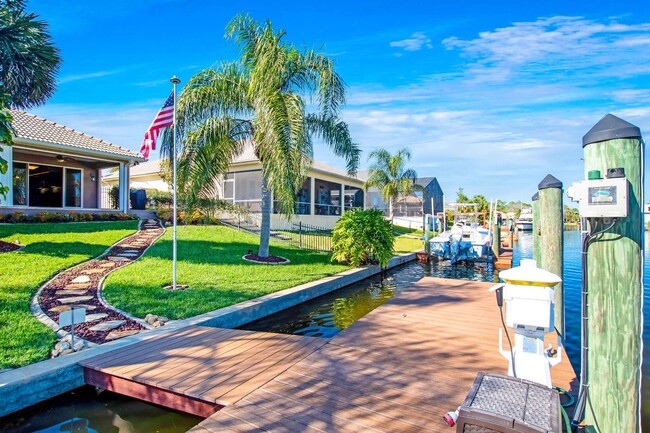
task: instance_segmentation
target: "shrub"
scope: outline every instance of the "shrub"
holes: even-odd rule
[[[344,213],[334,228],[332,236],[332,261],[337,261],[341,263],[348,263],[354,266],[359,266],[369,264],[378,264],[383,268],[387,266],[388,262],[393,255],[393,244],[394,240],[392,223],[384,218],[383,213],[375,208],[366,210],[354,210]]]
[[[119,186],[114,185],[110,188],[109,193],[109,200],[111,208],[116,209],[120,208],[119,207],[119,201],[120,197]]]
[[[171,208],[173,204],[173,195],[171,192],[153,191],[154,192],[148,193],[147,197],[149,202],[153,201],[155,209],[166,208]]]

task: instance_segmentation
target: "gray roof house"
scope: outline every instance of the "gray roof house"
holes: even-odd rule
[[[103,209],[101,205],[101,181],[102,171],[106,169],[117,169],[120,186],[129,184],[129,169],[132,165],[145,160],[141,155],[98,138],[19,110],[10,110],[13,117],[12,125],[15,131],[13,146],[3,145],[0,154],[10,164],[7,173],[0,176],[0,183],[10,187],[6,200],[0,199],[0,213],[7,213],[19,211],[27,214],[44,211],[66,212],[71,211],[96,212],[108,212],[112,209]],[[127,212],[129,208],[128,187],[120,188],[119,211]]]

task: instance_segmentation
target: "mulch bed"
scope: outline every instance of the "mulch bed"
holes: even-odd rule
[[[19,249],[23,247],[20,245],[13,243],[0,240],[0,253],[2,253],[11,252]]]
[[[290,262],[288,259],[278,256],[274,256],[262,257],[256,254],[248,254],[243,257],[248,261],[266,264],[282,264]]]

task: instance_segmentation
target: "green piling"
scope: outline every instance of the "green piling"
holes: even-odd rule
[[[539,255],[541,263],[540,267],[563,278],[563,211],[562,182],[553,176],[549,174],[538,185],[538,194],[539,232],[537,245],[539,245]],[[563,338],[565,334],[564,319],[564,301],[563,284],[559,283],[554,287],[555,297],[555,328]]]
[[[643,259],[642,170],[643,145],[639,128],[608,113],[583,138],[585,179],[590,171],[597,170],[606,175],[611,168],[623,168],[628,181],[629,193],[628,217],[620,219],[612,229],[598,237],[589,247],[587,256],[588,272],[588,363],[589,402],[586,406],[586,423],[597,427],[600,433],[615,432],[640,433],[640,384],[642,353],[642,300],[643,296],[642,273]]]
[[[532,196],[533,229],[532,231],[533,249],[533,258],[537,263],[538,267],[542,267],[541,256],[541,246],[540,237],[541,233],[540,224],[539,196],[539,191]]]

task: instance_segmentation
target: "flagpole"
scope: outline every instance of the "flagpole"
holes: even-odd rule
[[[172,286],[172,290],[176,290],[177,282],[177,160],[176,137],[176,88],[180,81],[175,75],[170,80],[173,85],[174,106],[173,115],[173,128],[172,132],[173,136],[173,149],[172,153],[173,169],[173,267]]]

